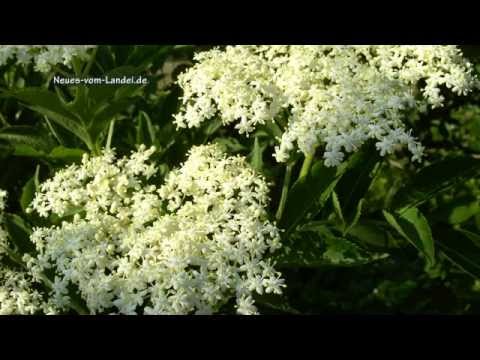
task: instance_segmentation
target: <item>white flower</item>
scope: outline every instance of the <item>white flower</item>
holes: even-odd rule
[[[272,263],[264,259],[265,255],[280,248],[279,230],[267,219],[268,187],[263,178],[253,172],[243,157],[228,157],[214,145],[193,147],[186,162],[179,168],[171,172],[160,187],[148,183],[156,168],[147,161],[155,149],[142,146],[129,157],[116,160],[113,151],[106,151],[99,157],[84,157],[81,165],[73,165],[56,173],[53,178],[43,183],[32,204],[33,209],[43,216],[53,213],[61,216],[77,208],[81,210],[72,220],[55,227],[35,229],[31,238],[40,255],[26,261],[33,274],[51,266],[56,275],[53,297],[55,305],[63,309],[69,302],[65,290],[69,283],[76,287],[91,313],[116,312],[127,314],[198,314],[215,312],[232,297],[242,298],[239,313],[256,313],[251,294],[265,292],[280,293],[285,284]]]
[[[258,314],[256,307],[254,306],[254,302],[251,296],[243,296],[238,299],[237,304],[237,312],[242,315],[254,315]]]
[[[35,70],[41,72],[46,73],[50,72],[55,65],[62,64],[68,67],[72,66],[71,61],[76,57],[83,60],[88,59],[88,51],[96,46],[90,45],[0,45],[0,66],[5,65],[11,58],[15,58],[18,65],[27,65],[33,61]]]
[[[0,315],[19,315],[41,313],[48,314],[52,314],[56,313],[56,309],[50,302],[46,302],[36,287],[40,286],[32,277],[29,273],[15,268],[8,268],[0,264]],[[5,256],[6,250],[9,246],[8,236],[7,232],[3,229],[3,214],[5,207],[5,201],[7,194],[5,191],[0,189],[0,260]]]
[[[460,96],[469,92],[477,81],[472,74],[472,65],[462,57],[460,50],[454,46],[283,46],[227,46],[223,52],[217,49],[197,54],[195,65],[179,76],[178,83],[183,90],[182,108],[174,119],[178,127],[198,127],[205,121],[215,116],[220,117],[225,125],[234,124],[239,133],[248,135],[261,125],[288,114],[287,126],[275,151],[276,161],[283,162],[288,160],[292,151],[297,149],[306,154],[310,154],[321,145],[325,145],[325,165],[336,166],[343,160],[345,152],[355,151],[368,139],[376,140],[382,155],[390,154],[396,145],[415,144],[408,147],[415,149],[411,160],[421,160],[423,148],[409,134],[402,121],[405,110],[412,109],[425,110],[429,104],[432,108],[442,106],[445,100],[441,93],[441,89],[447,89]],[[418,89],[421,96],[413,97],[414,89]],[[391,132],[397,132],[398,138],[388,137]],[[409,142],[401,141],[408,134]]]
[[[54,314],[58,312],[50,302],[45,301],[40,292],[34,288],[35,282],[29,274],[23,271],[8,269],[3,266],[0,270],[0,315],[11,315],[46,314]]]
[[[331,151],[327,151],[324,153],[325,165],[325,166],[330,167],[334,167],[339,165],[343,160],[344,154],[341,152],[337,150],[333,150]]]

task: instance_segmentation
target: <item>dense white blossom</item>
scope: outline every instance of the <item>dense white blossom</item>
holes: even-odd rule
[[[280,293],[285,283],[267,256],[280,247],[279,230],[267,219],[268,186],[263,178],[253,172],[243,157],[228,157],[215,145],[205,145],[192,148],[185,164],[168,174],[162,186],[155,186],[155,166],[148,161],[155,148],[146,149],[143,145],[129,157],[117,159],[113,151],[105,151],[98,157],[84,157],[80,165],[73,165],[57,172],[54,177],[43,183],[32,204],[33,209],[43,216],[54,214],[73,217],[58,226],[35,229],[31,238],[40,254],[35,258],[26,255],[25,259],[34,274],[46,268],[55,268],[55,279],[52,294],[53,302],[62,308],[69,302],[68,285],[74,284],[91,313],[156,314],[208,314],[216,312],[231,299],[236,299],[238,314],[253,314],[257,313],[252,294]]]
[[[177,127],[196,127],[206,120],[216,116],[220,117],[224,124],[234,124],[240,133],[250,134],[260,124],[281,119],[286,116],[287,124],[275,153],[277,161],[283,162],[288,160],[292,151],[296,149],[310,155],[320,144],[325,146],[324,157],[326,166],[335,166],[341,163],[347,153],[353,152],[369,139],[373,139],[382,156],[392,153],[399,145],[406,145],[414,161],[421,161],[424,149],[402,122],[406,110],[417,109],[421,111],[442,106],[445,100],[442,94],[447,89],[458,95],[465,95],[476,82],[472,74],[472,65],[464,59],[460,50],[454,46],[312,46],[228,46],[223,50],[215,49],[197,54],[195,65],[179,76],[178,82],[184,92],[182,108],[175,118]]]
[[[51,303],[45,300],[42,294],[36,289],[41,285],[35,281],[28,272],[4,267],[0,267],[0,315],[21,315],[44,314],[52,315],[57,313],[55,306]]]
[[[34,63],[35,70],[45,73],[50,72],[53,66],[60,64],[71,67],[72,58],[76,57],[83,60],[88,59],[88,51],[95,46],[89,45],[0,45],[0,66],[4,65],[11,59],[16,59],[16,63],[20,65],[26,65],[32,62]]]
[[[0,263],[0,315],[23,315],[41,313],[51,314],[55,312],[55,308],[49,303],[45,301],[41,294],[36,288],[40,285],[35,282],[31,276],[25,271],[14,268],[8,268]],[[3,226],[6,192],[0,189],[0,262],[5,256],[6,250],[9,246],[8,237],[7,233]]]

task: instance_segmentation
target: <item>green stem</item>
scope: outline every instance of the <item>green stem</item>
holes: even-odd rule
[[[111,143],[113,135],[115,122],[115,118],[111,120],[108,133],[106,145],[106,149],[108,149],[108,151],[111,147]]]
[[[97,149],[96,147],[91,140],[92,139],[87,139],[83,142],[87,145],[87,147],[91,153],[95,154],[93,155],[98,155]]]
[[[57,133],[48,119],[47,115],[46,117],[45,115],[44,118],[51,132],[60,145],[64,146],[65,145],[64,143]]]
[[[278,208],[275,216],[277,221],[280,221],[283,215],[287,199],[291,178],[294,163],[291,163],[286,166],[285,174],[283,183],[281,196]]]
[[[309,173],[314,157],[314,153],[312,153],[306,155],[299,175],[298,180],[303,180]]]

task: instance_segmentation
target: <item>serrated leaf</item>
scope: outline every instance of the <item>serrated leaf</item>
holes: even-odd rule
[[[36,151],[48,151],[52,148],[52,144],[49,140],[47,136],[41,134],[39,129],[31,126],[10,126],[0,130],[0,139],[7,141],[13,145],[25,145],[32,148]]]
[[[91,139],[88,132],[84,126],[81,122],[74,118],[65,116],[37,106],[30,106],[31,109],[40,113],[46,116],[51,120],[76,136],[86,144],[87,146],[91,147]]]
[[[6,93],[6,95],[16,98],[27,105],[27,107],[36,112],[47,117],[49,119],[75,135],[85,143],[91,149],[93,145],[91,139],[85,127],[85,119],[83,119],[68,109],[68,105],[64,104],[57,94],[41,88],[28,88]]]
[[[89,98],[89,89],[92,88],[84,85],[76,85],[75,97],[73,101],[63,106],[68,110],[74,114],[80,119],[81,119],[83,124],[87,124],[92,116],[91,108],[90,104],[90,100],[95,101],[94,97]]]
[[[72,113],[66,109],[60,98],[59,98],[57,94],[42,88],[32,87],[28,88],[3,93],[7,96],[11,96],[29,105],[38,107],[40,109],[48,110],[49,112],[58,114],[64,117],[71,117],[78,122],[81,119],[76,119]]]
[[[295,232],[285,239],[283,247],[275,254],[274,259],[279,268],[302,267],[309,268],[327,266],[337,266],[346,267],[362,265],[385,258],[385,254],[372,253],[360,246],[349,238],[334,234],[327,226],[317,224],[313,227],[306,227],[310,230],[300,230]]]

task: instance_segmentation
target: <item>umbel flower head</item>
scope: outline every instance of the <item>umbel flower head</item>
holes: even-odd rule
[[[178,83],[183,90],[182,108],[175,118],[177,127],[196,127],[217,115],[225,125],[234,124],[239,133],[248,135],[260,125],[286,116],[288,122],[274,154],[278,162],[286,162],[294,150],[310,155],[318,146],[324,146],[325,166],[336,166],[342,162],[346,153],[353,152],[369,139],[373,139],[382,156],[392,153],[397,146],[406,145],[411,153],[413,161],[421,161],[423,148],[401,121],[406,110],[417,109],[421,111],[442,106],[445,100],[442,91],[447,90],[459,95],[466,94],[476,82],[472,74],[472,65],[462,57],[461,51],[456,46],[291,46],[228,46],[223,50],[215,49],[197,54],[195,65],[179,76]]]
[[[2,261],[9,246],[8,236],[7,232],[3,227],[5,205],[5,201],[7,194],[5,191],[0,189],[0,282],[0,315],[23,315],[39,313],[54,313],[54,308],[44,301],[41,293],[35,288],[39,286],[27,272],[4,266]]]
[[[73,165],[56,173],[54,177],[42,184],[32,204],[33,209],[43,216],[53,213],[61,216],[76,213],[71,220],[66,220],[59,226],[35,229],[32,237],[39,254],[36,258],[24,257],[34,275],[47,268],[54,269],[55,275],[52,296],[57,306],[64,307],[69,302],[69,288],[73,285],[84,300],[91,313],[154,314],[209,314],[217,311],[232,299],[236,300],[237,313],[252,314],[257,312],[252,298],[253,293],[280,293],[284,283],[280,276],[266,256],[280,247],[278,228],[268,220],[266,209],[268,199],[266,182],[250,168],[244,157],[228,157],[215,145],[205,145],[192,148],[186,161],[180,168],[169,173],[163,185],[157,187],[152,179],[156,169],[148,160],[155,149],[142,146],[129,157],[117,159],[113,151],[106,150],[98,157],[84,157],[81,165]]]
[[[50,71],[53,66],[60,64],[71,67],[72,58],[76,57],[83,60],[88,59],[88,51],[96,46],[90,45],[0,45],[0,66],[5,65],[10,59],[15,58],[18,65],[27,65],[32,62],[36,71],[47,73]]]

